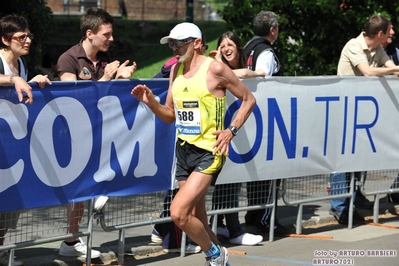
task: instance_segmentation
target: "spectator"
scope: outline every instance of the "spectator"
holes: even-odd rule
[[[35,67],[36,74],[37,73],[41,73],[39,74],[47,75],[50,80],[53,81],[59,81],[60,79],[58,75],[57,68],[58,57],[60,57],[54,52],[47,52],[43,54],[42,63],[41,65]]]
[[[393,30],[393,25],[391,25],[391,31],[390,29],[391,36],[389,37],[388,38],[386,42],[382,44],[382,46],[389,57],[394,63],[394,64],[398,66],[399,64],[399,50],[395,45],[392,40],[395,33],[394,28]],[[399,193],[392,193],[387,195],[387,198],[388,202],[397,203],[399,203]],[[390,188],[395,189],[399,188],[399,173],[397,177],[395,180],[392,184]]]
[[[246,44],[244,48],[245,54],[247,58],[247,67],[252,70],[256,70],[261,69],[266,72],[266,75],[269,76],[278,75],[280,70],[280,64],[278,59],[271,46],[278,38],[279,28],[278,23],[278,19],[277,15],[273,12],[269,11],[260,11],[255,17],[253,23],[253,28],[255,36]]]
[[[255,36],[245,45],[244,49],[247,60],[247,67],[253,71],[262,70],[266,72],[266,76],[274,76],[279,75],[280,67],[279,61],[271,46],[277,39],[279,31],[278,17],[274,12],[268,11],[260,11],[255,17],[253,21],[253,28]],[[253,181],[247,183],[247,193],[248,203],[250,206],[262,204],[270,204],[273,200],[272,196],[273,186],[273,180],[266,180],[264,181]],[[271,208],[264,209],[247,211],[245,218],[245,224],[255,226],[263,233],[267,233],[270,230]],[[286,228],[279,223],[277,218],[275,219],[274,232],[277,234],[285,234],[290,232]],[[274,207],[277,213],[278,188],[282,179],[277,180],[276,196],[274,200],[275,204]]]
[[[381,45],[388,41],[386,40],[392,37],[392,31],[391,22],[385,17],[378,15],[372,15],[365,24],[365,31],[361,32],[359,36],[348,41],[342,50],[338,65],[337,74],[340,76],[381,76],[391,74],[399,74],[399,67],[395,66],[394,62],[390,60]],[[330,200],[331,206],[330,212],[340,224],[348,224],[349,198],[342,198],[340,199]],[[341,194],[346,192],[348,188],[350,173],[332,173],[330,176],[330,188],[331,194]],[[354,205],[353,220],[356,222],[365,222],[364,218],[357,212],[356,208],[363,208],[370,209],[373,205],[357,188],[353,196],[354,200]],[[355,178],[359,180],[360,172],[355,172]]]
[[[399,205],[399,194],[397,191],[396,193],[392,193],[387,195],[387,198],[388,202],[394,203],[398,203]],[[399,173],[397,177],[391,185],[390,189],[398,189],[399,187]]]
[[[27,22],[25,18],[13,15],[7,15],[0,20],[0,32],[2,40],[0,44],[1,54],[0,52],[1,57],[0,86],[14,86],[20,102],[25,99],[25,103],[33,103],[33,98],[30,85],[26,82],[28,76],[26,63],[22,55],[28,54],[30,45],[34,36],[29,30]],[[47,76],[37,75],[28,82],[36,82],[40,88],[44,88],[46,83],[51,84],[51,83]]]
[[[81,18],[80,27],[82,36],[82,40],[76,45],[71,48],[61,55],[58,62],[58,73],[62,81],[73,80],[81,80],[108,81],[112,79],[126,79],[131,77],[134,73],[137,67],[135,62],[130,66],[128,66],[129,60],[127,60],[122,64],[117,60],[110,62],[110,58],[108,51],[110,44],[114,41],[112,32],[113,17],[103,10],[98,8],[89,8]]]
[[[58,63],[58,71],[61,81],[79,80],[108,81],[112,79],[125,79],[131,77],[137,68],[135,61],[131,66],[128,66],[129,60],[127,60],[122,64],[116,60],[110,63],[110,58],[108,52],[110,45],[113,41],[112,29],[113,21],[112,16],[105,11],[99,8],[89,8],[81,18],[80,25],[82,40],[76,45],[72,47],[60,56]],[[87,252],[87,246],[80,238],[72,237],[62,242],[60,247],[59,254],[63,256],[70,256],[86,258]],[[81,201],[76,203],[69,204],[67,208],[68,216],[68,233],[74,233],[79,232],[79,224],[82,218],[84,210],[84,205]],[[101,196],[96,199],[94,209],[97,210],[101,209],[109,197]],[[91,250],[91,258],[96,258],[100,256],[100,252],[95,250]]]
[[[228,31],[221,36],[218,40],[217,49],[210,52],[210,56],[214,57],[217,60],[229,66],[237,76],[237,77],[245,79],[246,78],[251,78],[259,76],[266,76],[264,69],[259,69],[255,71],[247,68],[246,63],[246,58],[241,40],[237,34],[231,31]]]
[[[34,36],[29,29],[27,20],[23,17],[12,15],[8,15],[0,18],[0,34],[1,38],[0,47],[0,86],[14,86],[17,92],[19,101],[23,100],[23,93],[26,93],[26,97],[25,103],[33,103],[33,98],[30,85],[26,82],[28,77],[28,72],[26,62],[22,56],[27,55]],[[5,236],[9,228],[15,228],[18,222],[20,211],[13,211],[9,212],[0,213],[0,245],[4,245]],[[46,83],[51,84],[51,82],[46,75],[38,75],[29,81],[32,82],[37,82],[40,88],[44,87]],[[0,261],[4,260],[9,261],[9,254],[6,252],[0,252]],[[23,265],[22,261],[14,261],[14,266]]]
[[[227,249],[216,245],[219,241],[208,225],[205,204],[205,195],[211,183],[215,181],[225,161],[225,157],[228,153],[230,142],[250,114],[256,102],[252,94],[227,66],[201,54],[201,30],[194,24],[185,22],[177,25],[172,29],[169,35],[161,39],[161,44],[168,43],[178,61],[171,69],[170,83],[165,105],[160,104],[146,85],[140,84],[133,88],[131,94],[139,100],[145,103],[159,118],[168,123],[176,123],[177,132],[176,155],[176,178],[179,184],[179,190],[171,204],[171,216],[176,225],[185,232],[204,251],[208,265],[229,265]],[[235,118],[227,129],[223,129],[223,123],[225,112],[225,102],[226,90],[228,90],[242,102]],[[184,119],[189,115],[191,119]]]
[[[339,60],[337,74],[340,76],[382,76],[392,74],[399,74],[399,66],[396,66],[384,51],[384,50],[380,45],[386,42],[391,35],[391,22],[385,17],[377,15],[373,15],[365,24],[365,31],[361,33],[358,37],[352,39],[347,42],[343,49]]]
[[[161,71],[156,74],[153,78],[169,78],[170,74],[170,71],[172,67],[176,62],[177,64],[177,59],[174,57],[172,57],[162,66]]]
[[[391,25],[390,34],[385,43],[381,44],[381,46],[382,46],[389,57],[394,63],[394,64],[398,66],[399,64],[399,50],[395,45],[393,42],[393,36],[395,33],[393,26],[394,25]]]
[[[253,71],[246,68],[246,58],[244,52],[242,41],[237,34],[231,31],[228,31],[220,36],[217,43],[217,50],[210,53],[218,60],[229,66],[238,77],[242,77],[249,78],[259,76],[264,76],[267,74],[262,70]],[[247,233],[241,228],[238,213],[239,212],[217,215],[217,234],[229,238],[229,242],[232,244],[245,245],[258,245],[264,238],[260,235],[255,235]],[[231,184],[226,184],[216,185],[213,194],[212,200],[214,209],[229,208],[233,208],[238,207],[239,204],[238,199],[241,188],[241,183],[233,183]],[[226,224],[225,226],[223,221],[225,217]]]

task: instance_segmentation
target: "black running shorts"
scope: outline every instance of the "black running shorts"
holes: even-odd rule
[[[210,152],[203,149],[199,148],[180,139],[177,139],[176,146],[176,180],[181,181],[187,180],[189,176],[193,172],[199,172],[205,174],[212,175],[213,179],[211,184],[214,184],[225,162],[225,156],[214,155]]]

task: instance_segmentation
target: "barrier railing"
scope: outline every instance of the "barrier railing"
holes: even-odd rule
[[[0,252],[9,250],[10,254],[9,259],[9,265],[13,265],[14,255],[14,250],[16,249],[39,245],[69,239],[67,238],[78,237],[88,236],[87,241],[88,251],[91,252],[93,231],[93,204],[93,200],[85,201],[85,209],[80,211],[84,212],[80,226],[80,231],[75,233],[67,233],[68,229],[67,216],[68,218],[67,205],[60,205],[48,207],[22,210],[4,213],[0,213],[1,221],[6,228],[11,227],[7,230],[6,235],[2,234],[4,244],[0,246]],[[87,255],[86,264],[90,265],[91,261],[91,257]],[[0,224],[0,231],[2,229]]]
[[[348,228],[352,228],[353,224],[353,193],[355,186],[359,186],[359,190],[364,196],[375,196],[373,211],[373,221],[378,223],[379,205],[380,194],[384,194],[399,193],[398,169],[363,172],[357,180],[354,173],[350,173],[349,181],[332,183],[330,178],[330,174],[284,179],[282,189],[283,200],[286,205],[291,206],[298,205],[298,211],[296,225],[296,233],[300,235],[302,228],[302,212],[304,204],[318,201],[342,198],[350,198]]]
[[[87,202],[79,232],[72,234],[67,234],[67,206],[63,205],[19,211],[19,218],[14,216],[9,219],[19,220],[15,229],[10,229],[5,237],[6,243],[0,247],[0,251],[10,250],[11,260],[16,249],[63,240],[73,237],[88,236],[87,249],[91,250],[93,231],[93,220],[98,219],[103,231],[119,231],[118,262],[124,264],[124,254],[125,250],[124,231],[130,228],[160,223],[171,222],[171,217],[160,217],[161,213],[169,210],[172,198],[165,198],[165,191],[160,191],[138,195],[122,197],[111,197],[100,213],[93,214],[93,200]],[[347,193],[336,194],[331,191],[330,175],[321,175],[283,179],[280,193],[285,204],[291,206],[298,205],[298,211],[296,225],[297,234],[301,234],[302,209],[304,204],[318,201],[335,199],[344,197],[352,199],[353,192],[356,186],[360,186],[362,193],[367,196],[374,195],[379,199],[379,195],[399,192],[399,187],[396,178],[398,169],[378,171],[369,171],[367,175],[362,175],[360,181],[356,181],[354,173],[350,175],[350,182],[341,186]],[[274,233],[274,202],[276,190],[276,180],[273,180],[272,194],[272,200],[268,202],[261,198],[269,189],[269,184],[262,182],[258,190],[259,194],[258,201],[264,203],[255,205],[248,205],[248,183],[221,185],[218,189],[218,193],[215,194],[215,187],[211,187],[206,195],[206,208],[209,217],[213,216],[212,229],[216,232],[217,216],[229,213],[268,208],[272,210],[270,224],[269,241],[273,241]],[[185,256],[185,249],[181,248],[181,256]],[[90,255],[85,262],[90,265]],[[351,228],[352,221],[350,220],[347,228]],[[378,215],[378,210],[374,209],[374,214]],[[374,204],[378,207],[378,199]],[[185,247],[185,242],[182,242],[182,247]],[[148,232],[149,237],[152,232]]]
[[[165,192],[157,192],[153,193],[148,193],[134,196],[120,197],[111,197],[103,209],[101,214],[96,216],[99,220],[102,227],[105,231],[118,231],[121,236],[124,230],[133,227],[148,225],[154,225],[158,223],[163,223],[171,221],[171,217],[160,217],[161,212],[169,212],[171,200],[170,196],[165,198]],[[230,194],[231,190],[231,186],[236,184],[221,185],[219,188],[219,197],[214,195],[215,191],[215,187],[211,186],[206,195],[206,207],[208,216],[214,216],[212,224],[213,231],[216,232],[217,220],[217,216],[229,213],[259,209],[268,208],[272,208],[271,222],[269,240],[273,241],[274,215],[274,201],[256,205],[248,206],[247,201],[247,184],[245,183],[237,190],[237,194]],[[181,256],[185,256],[185,237],[182,237],[181,252]],[[264,187],[260,186],[259,189],[260,194],[269,191],[265,189],[267,183],[261,183]],[[119,241],[118,251],[124,251],[124,241]],[[124,259],[123,253],[118,253],[118,262],[123,263]],[[265,200],[256,196],[253,199],[261,202]],[[218,205],[215,209],[215,201],[220,200]],[[132,209],[127,209],[126,206],[131,206]],[[151,231],[147,233],[151,236]]]
[[[378,220],[379,201],[381,194],[385,194],[398,193],[399,191],[399,180],[398,169],[392,169],[390,170],[370,171],[363,175],[359,181],[360,192],[366,196],[374,196],[375,200],[374,199],[373,216],[373,222],[377,223],[379,219]]]
[[[349,183],[331,184],[330,179],[330,175],[319,175],[286,179],[283,180],[282,192],[282,198],[285,204],[289,206],[298,206],[298,211],[296,223],[296,234],[302,234],[302,222],[303,206],[304,204],[318,201],[342,198],[350,198],[350,202],[352,202],[354,187],[354,174],[351,174]],[[341,187],[344,193],[336,194],[330,192],[331,185]],[[353,203],[350,206],[348,228],[352,228],[352,218]]]

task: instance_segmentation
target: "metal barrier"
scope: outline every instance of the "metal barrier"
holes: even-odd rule
[[[99,220],[104,231],[119,231],[119,236],[124,235],[124,230],[129,228],[146,225],[154,225],[158,223],[163,223],[171,221],[171,217],[160,217],[160,214],[165,211],[168,212],[170,207],[171,199],[165,196],[165,192],[157,192],[125,197],[111,197],[103,209],[101,214],[96,216]],[[270,224],[269,240],[273,242],[274,232],[273,234],[274,222],[274,200],[260,204],[248,206],[247,201],[247,184],[243,183],[236,195],[230,194],[231,188],[228,184],[226,190],[222,189],[220,198],[214,197],[215,187],[211,186],[206,195],[206,207],[208,216],[214,216],[212,225],[212,229],[216,234],[217,216],[235,212],[252,210],[268,208],[272,209]],[[118,250],[118,262],[124,263],[124,242],[120,238]],[[265,199],[259,196],[263,193],[269,191],[259,186],[260,195],[255,195],[254,200],[260,202],[265,201]],[[185,236],[183,234],[181,248],[181,256],[185,255]],[[264,186],[269,182],[273,182],[274,186],[272,197],[275,199],[276,188],[275,181],[268,181],[260,183]],[[215,201],[219,201],[218,207],[215,207]],[[151,231],[147,233],[151,236]]]
[[[318,201],[342,198],[350,198],[349,210],[348,229],[352,228],[353,224],[353,193],[357,185],[364,196],[375,196],[373,211],[373,221],[378,222],[379,206],[379,198],[381,194],[399,193],[399,186],[398,169],[391,170],[371,171],[363,172],[357,180],[355,177],[355,173],[351,173],[347,181],[332,183],[330,174],[284,179],[282,189],[283,200],[286,205],[291,206],[298,205],[298,212],[296,224],[296,233],[300,235],[302,228],[302,212],[304,204]],[[335,189],[330,188],[335,187]]]
[[[350,202],[353,202],[352,197],[354,189],[354,175],[352,173],[349,184],[344,183],[336,184],[332,184],[342,188],[347,193],[334,194],[336,193],[330,193],[329,189],[331,186],[330,179],[330,175],[319,175],[285,179],[283,180],[282,193],[282,198],[285,204],[289,206],[293,206],[298,205],[298,211],[296,223],[296,234],[302,234],[302,224],[303,204],[324,200],[328,200],[340,198],[350,198]],[[348,229],[352,227],[352,214],[349,217]],[[354,208],[351,204],[350,208]]]
[[[399,192],[399,180],[398,169],[393,169],[389,170],[370,171],[366,174],[362,176],[359,183],[358,183],[360,187],[360,191],[366,196],[374,195],[374,201],[373,218],[373,222],[377,223],[378,219],[379,201],[381,194],[390,194]]]
[[[93,208],[94,200],[88,200],[84,205],[88,207],[81,211],[84,212],[80,226],[80,231],[75,233],[67,233],[68,229],[67,216],[68,218],[67,208],[68,204],[42,208],[30,209],[5,213],[0,213],[1,218],[1,222],[5,224],[7,228],[10,224],[11,226],[3,237],[4,245],[0,245],[0,251],[10,250],[9,265],[13,265],[14,253],[15,249],[38,245],[63,240],[74,237],[88,236],[87,244],[89,252],[91,251],[93,230]],[[87,266],[91,264],[91,260],[90,256],[87,256],[86,262]]]
[[[93,232],[93,220],[98,219],[104,231],[119,231],[118,262],[124,264],[125,240],[124,230],[129,228],[156,224],[171,221],[170,217],[160,217],[161,212],[168,211],[172,198],[165,198],[165,191],[149,193],[124,197],[111,197],[100,213],[93,214],[94,199],[87,202],[82,222],[80,224],[80,232],[72,234],[67,234],[67,205],[61,205],[43,208],[25,210],[18,212],[19,218],[14,216],[10,218],[18,221],[16,228],[9,230],[6,235],[4,245],[0,247],[0,251],[10,250],[12,260],[15,249],[63,240],[73,237],[88,236],[87,247],[91,251]],[[367,176],[363,174],[358,182],[355,178],[354,173],[350,174],[349,181],[339,184],[329,184],[330,175],[322,175],[283,179],[280,193],[285,204],[290,206],[298,205],[297,223],[296,230],[300,235],[302,226],[302,208],[304,204],[318,201],[335,199],[344,197],[352,200],[354,188],[358,185],[365,196],[375,195],[377,200],[381,194],[387,194],[399,192],[399,182],[397,178],[398,169],[380,171],[368,171]],[[211,186],[206,195],[206,207],[208,216],[213,216],[212,230],[216,233],[216,226],[217,216],[235,212],[269,208],[272,212],[270,223],[269,241],[273,241],[276,194],[277,182],[273,181],[259,181],[258,192],[252,200],[255,204],[248,204],[248,183],[221,185],[215,194],[215,187]],[[378,199],[374,204],[374,220],[378,219]],[[330,188],[337,185],[346,193],[336,193]],[[271,192],[271,201],[265,200],[265,192]],[[185,242],[182,242],[181,256],[185,255]],[[352,218],[350,214],[348,228],[352,227]],[[90,265],[90,255],[85,264]],[[349,210],[354,207],[352,202]],[[273,184],[271,191],[269,184]],[[148,232],[149,237],[152,232]]]

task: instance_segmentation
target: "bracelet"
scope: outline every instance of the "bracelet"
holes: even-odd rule
[[[19,76],[15,74],[11,74],[10,77],[9,81],[11,86],[14,86],[14,84],[13,80],[14,76]]]

